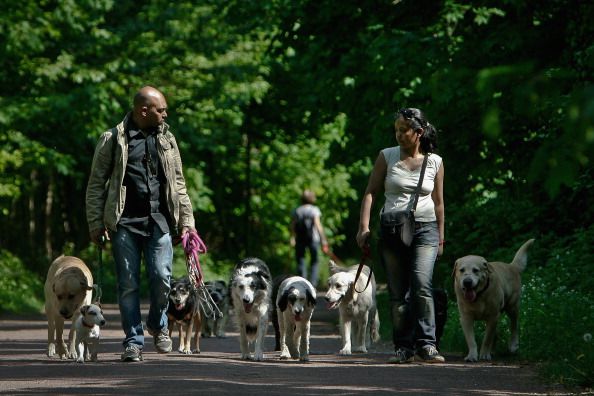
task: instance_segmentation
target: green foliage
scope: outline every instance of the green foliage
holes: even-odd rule
[[[37,276],[27,269],[19,259],[4,249],[0,249],[0,312],[12,311],[13,312],[40,312],[43,306],[43,284]]]
[[[592,272],[591,250],[594,209],[585,199],[593,194],[594,122],[594,90],[591,79],[594,72],[594,4],[572,0],[539,1],[529,7],[524,1],[511,0],[495,5],[481,0],[470,4],[454,0],[377,2],[348,0],[340,2],[303,0],[227,1],[85,1],[20,1],[5,5],[0,23],[0,243],[41,280],[51,259],[63,252],[80,256],[96,270],[97,252],[89,244],[84,205],[86,181],[97,136],[123,119],[135,91],[146,83],[162,89],[169,103],[169,122],[180,146],[189,193],[194,206],[198,230],[210,249],[203,264],[208,277],[226,277],[233,263],[246,255],[260,255],[277,272],[289,272],[294,265],[288,230],[289,216],[304,188],[314,189],[334,251],[346,261],[356,261],[361,254],[353,242],[358,225],[359,198],[379,149],[395,144],[391,114],[402,106],[421,107],[439,131],[439,152],[445,163],[446,248],[435,272],[435,284],[451,290],[450,265],[460,256],[473,253],[508,262],[524,239],[538,238],[530,254],[529,271],[558,266],[580,269],[577,277],[560,279],[578,295],[559,294],[558,309],[565,299],[578,303],[593,289],[585,274]],[[115,299],[115,278],[109,254],[104,252],[104,298]],[[537,273],[551,291],[561,285],[549,270]],[[174,275],[184,274],[185,261],[176,248]],[[583,372],[580,358],[568,356],[569,362]],[[565,378],[579,379],[579,371],[570,368]]]

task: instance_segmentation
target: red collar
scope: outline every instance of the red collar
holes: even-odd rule
[[[91,329],[94,328],[94,325],[88,325],[84,320],[83,318],[81,321],[84,327]]]

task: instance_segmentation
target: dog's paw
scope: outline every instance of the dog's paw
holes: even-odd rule
[[[251,360],[251,355],[248,353],[242,353],[241,355],[241,359],[244,360]]]
[[[47,356],[50,357],[54,357],[56,354],[56,345],[53,343],[49,343],[48,346]]]
[[[183,347],[179,347],[178,350],[179,353],[184,354],[192,354],[192,350],[189,348]]]
[[[339,355],[351,355],[351,349],[349,348],[344,348],[339,351]]]
[[[76,358],[76,362],[79,363],[84,363],[84,359],[81,355],[81,357]]]
[[[200,349],[194,349],[189,353],[195,354],[199,354],[201,353]]]
[[[62,342],[57,344],[55,353],[60,356],[61,359],[65,359],[67,354],[66,349],[67,351],[67,347],[66,344]],[[68,356],[69,358],[69,353]]]
[[[481,353],[480,358],[482,360],[491,361],[492,359],[492,357],[490,353]]]
[[[366,353],[369,351],[365,348],[367,347],[356,347],[358,348],[354,348],[352,352],[355,353]]]
[[[469,353],[465,358],[464,360],[467,362],[476,362],[478,361],[478,357],[476,353]]]
[[[310,355],[306,355],[302,356],[298,359],[302,362],[308,362],[310,361],[309,356]]]
[[[255,353],[253,359],[256,361],[262,361],[264,360],[264,356],[262,352],[257,352],[259,353]]]

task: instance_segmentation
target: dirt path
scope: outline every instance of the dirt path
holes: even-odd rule
[[[182,355],[176,352],[158,356],[152,345],[152,338],[147,341],[143,363],[121,363],[119,359],[122,335],[117,306],[105,306],[108,324],[102,333],[99,362],[81,364],[46,357],[47,323],[43,315],[23,317],[0,317],[0,394],[20,395],[45,394],[61,395],[184,394],[216,395],[220,394],[257,395],[353,395],[407,394],[500,395],[564,394],[562,389],[544,385],[529,366],[506,364],[502,362],[471,364],[464,363],[460,356],[446,356],[447,363],[442,365],[413,364],[397,365],[386,364],[391,348],[387,343],[376,345],[369,354],[346,357],[336,355],[340,345],[336,324],[336,312],[330,312],[320,303],[314,314],[311,343],[311,361],[307,363],[279,361],[277,352],[272,352],[274,344],[274,333],[271,325],[266,342],[265,362],[249,362],[240,360],[237,333],[231,323],[227,339],[201,339],[201,355]],[[177,348],[177,336],[173,346]]]

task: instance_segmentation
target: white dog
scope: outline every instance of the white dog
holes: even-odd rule
[[[366,353],[368,345],[379,340],[379,317],[376,306],[376,282],[372,273],[369,287],[365,288],[371,272],[369,267],[364,266],[355,287],[354,283],[358,265],[345,268],[339,266],[330,259],[329,263],[331,276],[328,280],[328,290],[325,297],[328,303],[328,309],[339,309],[340,329],[342,340],[342,347],[338,353],[342,355],[349,355],[353,352]],[[350,337],[353,332],[354,337]],[[355,289],[362,292],[358,293]]]
[[[76,331],[76,338],[75,343],[77,351],[77,362],[82,363],[86,360],[97,361],[97,356],[100,333],[100,328],[106,324],[101,307],[92,303],[91,305],[86,305],[80,308],[81,315],[76,319],[73,325]]]
[[[240,334],[241,359],[253,359],[259,361],[263,360],[263,344],[268,325],[268,315],[270,306],[271,284],[271,276],[268,267],[260,258],[246,258],[235,266],[230,282],[233,307]]]
[[[63,339],[64,320],[72,318],[74,323],[79,316],[81,306],[91,304],[93,279],[91,272],[84,262],[78,258],[70,256],[60,256],[50,265],[44,287],[45,301],[45,309],[48,321],[48,349],[47,354],[50,358],[57,354],[61,358],[76,358],[75,337],[76,332],[73,325],[70,330],[68,351]]]
[[[510,352],[515,353],[519,348],[519,321],[521,289],[521,272],[526,268],[528,248],[533,244],[534,239],[530,239],[519,248],[511,264],[499,262],[489,262],[481,256],[471,255],[460,258],[456,261],[453,271],[455,289],[461,325],[463,330],[469,351],[465,361],[490,360],[495,340],[495,333],[498,320],[502,312],[506,312],[509,318],[511,337],[509,343]],[[474,320],[484,320],[486,324],[486,329],[479,356],[474,333]]]
[[[294,276],[286,279],[280,284],[276,301],[277,313],[280,336],[280,359],[299,358],[300,361],[309,361],[309,345],[311,318],[316,304],[316,292],[312,284],[304,278],[299,276]]]

